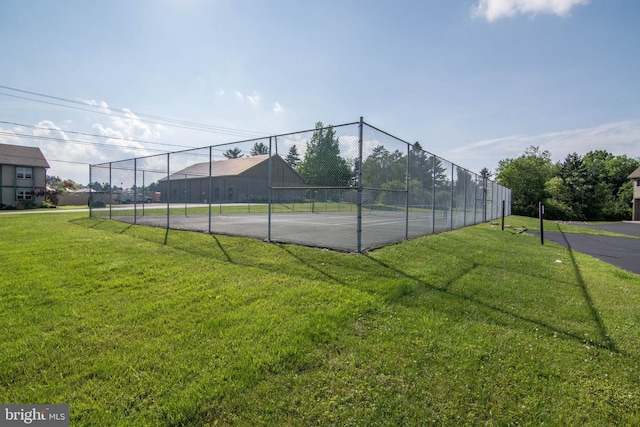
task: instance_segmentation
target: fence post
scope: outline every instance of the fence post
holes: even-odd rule
[[[362,166],[363,164],[363,118],[361,115],[359,126],[358,154],[357,177],[357,248],[357,252],[362,253],[362,208],[363,186]]]
[[[88,199],[89,215],[90,219],[92,216],[92,205],[93,199],[92,194],[93,190],[92,185],[92,166],[90,163],[89,168],[89,195]]]
[[[142,173],[142,197],[143,201],[142,208],[142,217],[146,216],[145,215],[145,206],[146,202],[145,189],[145,171],[143,168]]]
[[[432,234],[436,233],[435,226],[435,214],[436,192],[436,164],[437,164],[435,155],[432,155],[433,164],[432,167]]]
[[[467,175],[467,171],[465,169],[464,177],[464,181],[463,192],[464,196],[463,203],[463,227],[468,225],[467,224],[466,222],[467,218],[467,181],[469,180],[470,176],[471,175]]]
[[[185,212],[185,217],[188,217],[187,205],[188,201],[188,194],[189,190],[188,183],[188,175],[186,174],[183,175],[185,176],[184,183],[184,198],[185,208],[184,206]]]
[[[541,245],[544,245],[544,225],[543,221],[544,213],[544,204],[541,202],[539,202],[539,215],[540,233]]]
[[[481,203],[482,211],[482,222],[486,222],[487,220],[487,188],[488,180],[487,176],[484,176],[482,180],[482,199]]]
[[[410,195],[410,165],[411,145],[407,143],[407,149],[406,172],[406,181],[405,186],[406,190],[405,195],[405,240],[408,240],[409,236],[409,217],[410,199],[409,201]]]
[[[112,211],[113,195],[112,174],[112,162],[109,162],[109,218],[111,221],[112,217]]]
[[[211,225],[212,203],[212,150],[212,146],[209,146],[209,180],[208,203],[208,231],[210,235],[212,232]]]
[[[268,180],[267,178],[268,186],[268,232],[267,241],[271,242],[271,232],[272,198],[272,142],[272,138],[270,135],[269,140],[269,149],[268,172]]]
[[[477,204],[478,196],[477,198],[478,192],[478,175],[475,175],[475,180],[473,192],[474,197],[474,201],[473,210],[474,208],[473,224],[477,224],[478,223],[477,218]]]
[[[167,216],[166,229],[168,230],[170,226],[170,202],[171,198],[170,183],[170,153],[167,153]]]
[[[137,198],[138,194],[137,183],[137,158],[134,158],[134,185],[133,183],[134,191],[134,195],[133,193],[134,201],[134,224],[138,223],[137,222]]]
[[[452,230],[453,228],[453,216],[454,194],[454,182],[455,166],[452,162],[452,167],[451,172],[452,170],[451,179],[451,193],[449,219],[449,229]]]

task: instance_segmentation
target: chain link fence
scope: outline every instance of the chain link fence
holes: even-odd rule
[[[408,239],[488,221],[511,213],[511,190],[426,151],[417,143],[411,144],[361,121],[337,126],[323,126],[320,122],[312,130],[133,159],[90,165],[90,177],[92,192],[89,200],[90,216],[158,227],[260,238],[268,241],[298,244],[347,251],[360,252]]]

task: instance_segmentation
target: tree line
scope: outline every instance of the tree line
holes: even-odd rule
[[[455,168],[455,180],[450,176],[453,172],[450,167],[445,167],[441,159],[424,151],[417,141],[404,151],[396,150],[390,151],[382,145],[377,145],[362,163],[363,187],[367,190],[371,203],[394,204],[403,204],[408,181],[409,204],[430,204],[434,202],[438,206],[462,206],[465,200],[475,197],[483,181],[467,170],[459,167]],[[304,157],[300,159],[296,146],[292,146],[285,160],[303,176],[309,185],[318,186],[330,186],[357,187],[358,167],[357,159],[346,159],[340,155],[339,139],[331,126],[325,127],[321,122],[317,122],[315,130],[306,147]]]
[[[640,161],[624,155],[614,155],[604,150],[591,151],[582,156],[574,152],[566,156],[564,160],[554,164],[551,159],[551,153],[531,145],[520,157],[500,160],[495,173],[496,181],[512,190],[512,214],[534,217],[538,215],[538,204],[542,201],[545,205],[545,217],[549,219],[564,220],[621,220],[631,218],[631,208],[633,197],[633,182],[627,178],[632,172],[640,166]]]

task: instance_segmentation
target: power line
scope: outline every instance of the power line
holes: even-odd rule
[[[7,124],[16,126],[25,127],[44,130],[57,131],[65,133],[102,138],[118,140],[134,142],[156,145],[185,148],[193,148],[193,147],[182,145],[176,144],[162,143],[149,141],[115,137],[88,133],[82,132],[59,129],[48,127],[37,126],[5,121],[0,121],[0,124]]]
[[[167,150],[162,150],[149,148],[139,147],[135,147],[124,145],[101,143],[97,142],[85,141],[44,136],[31,135],[11,132],[0,131],[0,135],[19,137],[28,139],[32,139],[50,141],[70,143],[86,145],[90,145],[101,146],[111,148],[125,148],[137,150],[141,150],[154,151],[163,153]]]
[[[89,166],[91,165],[91,163],[85,162],[73,161],[65,160],[47,159],[46,158],[47,162],[65,163],[82,165]]]
[[[142,121],[157,124],[172,126],[180,128],[215,133],[239,136],[269,135],[269,133],[216,126],[159,116],[140,113],[129,110],[107,107],[110,112],[101,111],[102,107],[98,105],[94,105],[84,102],[56,96],[0,85],[0,88],[17,92],[55,100],[78,105],[85,107],[92,107],[94,110],[40,100],[6,93],[0,93],[5,96],[67,108],[118,117],[131,119],[130,115],[132,114]],[[140,117],[145,117],[152,120],[141,120]],[[121,114],[114,114],[113,111],[116,111]]]

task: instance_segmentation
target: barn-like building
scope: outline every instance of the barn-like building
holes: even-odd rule
[[[194,164],[159,180],[162,202],[179,203],[208,203],[211,197],[211,203],[228,203],[267,202],[269,198],[269,167],[270,159],[269,154]],[[297,201],[303,201],[305,196],[305,190],[300,188],[306,186],[304,178],[283,159],[278,155],[272,155],[271,160],[271,187],[290,187],[289,189],[273,192],[272,197],[274,202]]]

